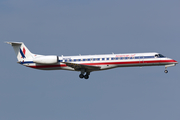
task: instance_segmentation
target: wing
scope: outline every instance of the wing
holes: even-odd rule
[[[75,63],[63,62],[61,63],[63,63],[70,67],[71,67],[78,71],[78,70],[85,69],[90,70],[88,71],[98,70],[101,68],[98,66],[93,66],[80,64]]]

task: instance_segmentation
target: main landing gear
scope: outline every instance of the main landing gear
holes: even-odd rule
[[[88,79],[89,77],[90,76],[86,74],[86,75],[81,74],[78,76],[82,79],[83,78]]]
[[[86,72],[86,74],[84,76],[85,70],[86,69],[82,69],[81,72],[82,73],[78,76],[82,79],[83,78],[88,79],[90,74],[90,72]]]

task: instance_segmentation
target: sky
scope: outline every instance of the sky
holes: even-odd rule
[[[85,55],[121,53],[157,52],[174,59],[180,62],[179,50],[180,36],[180,11],[180,0],[120,0],[65,0],[30,0],[0,0],[0,53],[1,57],[0,68],[0,119],[3,120],[90,120],[108,120],[112,119],[133,120],[180,120],[180,104],[180,80],[179,65],[168,68],[169,74],[164,73],[164,66],[146,67],[138,68],[140,67],[118,68],[104,71],[92,72],[88,80],[79,78],[79,72],[58,70],[52,71],[44,71],[28,68],[18,64],[13,48],[10,45],[4,44],[4,41],[13,41],[24,42],[25,44],[32,53],[47,55],[61,55],[68,56],[81,54]]]

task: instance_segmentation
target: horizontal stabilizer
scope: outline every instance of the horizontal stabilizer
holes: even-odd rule
[[[21,42],[4,42],[13,46],[14,45],[20,45],[24,43]]]

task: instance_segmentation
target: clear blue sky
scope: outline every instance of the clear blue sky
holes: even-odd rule
[[[88,80],[82,80],[78,78],[79,72],[63,71],[43,71],[27,68],[16,63],[17,59],[11,46],[3,43],[5,41],[21,41],[34,53],[47,55],[51,54],[56,55],[100,54],[119,53],[146,52],[157,52],[174,59],[180,62],[180,18],[179,14],[180,8],[180,0],[120,0],[81,0],[71,1],[54,0],[50,1],[46,0],[0,0],[0,53],[1,57],[0,68],[0,119],[3,120],[121,120],[180,120],[180,78],[179,65],[169,68],[169,74],[164,74],[164,67],[120,68],[98,72],[92,72]]]

